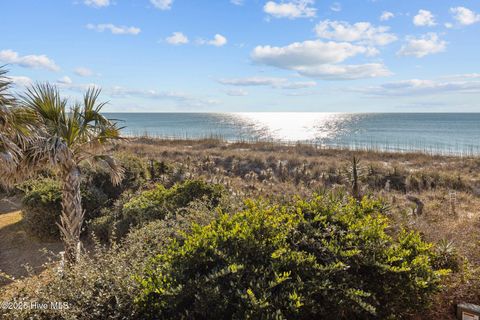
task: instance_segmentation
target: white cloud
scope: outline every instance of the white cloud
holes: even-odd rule
[[[94,74],[93,71],[85,67],[78,67],[73,71],[79,76],[84,77],[88,77],[93,75]]]
[[[257,46],[253,51],[251,56],[254,61],[262,64],[274,66],[285,69],[294,69],[303,66],[313,66],[325,64],[329,64],[342,62],[348,58],[368,52],[366,47],[343,42],[324,42],[320,40],[310,40],[302,42],[296,42],[283,47],[261,46]]]
[[[298,97],[303,96],[310,96],[316,94],[316,92],[312,90],[309,90],[305,91],[287,91],[283,93],[286,96]]]
[[[237,78],[223,79],[219,80],[220,84],[239,86],[273,86],[279,84],[277,83],[285,82],[288,80],[284,78],[270,77],[249,77],[247,78]]]
[[[387,21],[395,17],[395,15],[391,12],[387,11],[383,11],[380,17],[380,20],[383,21]]]
[[[286,18],[290,19],[303,18],[314,17],[316,14],[316,9],[312,6],[315,2],[312,0],[293,0],[289,1],[280,1],[282,2],[268,1],[264,6],[264,12],[276,18]]]
[[[338,64],[349,58],[362,54],[369,56],[376,52],[368,47],[356,45],[346,42],[324,42],[320,40],[312,41],[296,42],[284,47],[258,46],[254,49],[251,55],[253,61],[262,64],[277,67],[283,69],[296,71],[301,75],[309,77],[331,80],[350,80],[364,78],[381,77],[391,75],[391,72],[382,64],[378,63],[374,63],[355,65],[342,65]]]
[[[318,84],[314,81],[298,81],[294,82],[290,82],[282,83],[277,86],[277,88],[286,89],[301,89],[314,87]]]
[[[102,7],[106,7],[110,5],[110,0],[84,0],[84,4],[88,6],[98,8]]]
[[[218,47],[225,46],[223,45],[227,44],[227,38],[220,34],[215,34],[214,38],[212,40],[198,39],[197,42],[198,44],[203,45],[207,44],[210,45]]]
[[[457,74],[445,76],[441,77],[444,79],[453,79],[457,80],[460,79],[464,80],[471,79],[480,79],[480,73],[471,73],[467,74]]]
[[[112,96],[124,97],[131,96],[137,96],[145,98],[158,99],[164,99],[187,100],[190,98],[187,94],[181,92],[169,91],[144,90],[140,89],[134,89],[117,86],[115,86],[109,91]]]
[[[204,107],[214,105],[220,103],[213,99],[204,98],[193,96],[189,94],[183,92],[171,91],[161,91],[153,90],[137,89],[114,86],[106,92],[113,97],[123,98],[130,97],[137,97],[146,99],[161,100],[168,100],[181,102],[181,107]]]
[[[33,83],[32,79],[28,77],[24,76],[9,76],[8,78],[17,86],[26,87],[31,86]]]
[[[91,88],[101,88],[101,86],[97,84],[93,83],[76,83],[72,81],[70,77],[66,76],[63,77],[57,80],[55,84],[59,87],[63,89],[72,91],[76,92],[80,92],[82,93],[87,90]]]
[[[13,64],[28,68],[43,68],[47,69],[51,71],[59,71],[60,69],[53,60],[49,58],[45,55],[30,55],[20,56],[17,52],[7,49],[9,50],[4,50],[0,51],[0,61],[5,62],[3,63]]]
[[[56,81],[61,84],[65,84],[68,85],[73,83],[73,82],[70,77],[66,76],[65,76],[61,78]]]
[[[240,6],[244,4],[244,0],[230,0],[230,1],[232,4]]]
[[[429,33],[418,38],[414,37],[407,37],[407,44],[403,45],[397,53],[398,55],[407,56],[414,56],[420,58],[428,55],[442,52],[446,50],[447,41],[440,40],[439,36],[435,33]]]
[[[335,2],[330,6],[330,10],[334,11],[335,12],[340,12],[342,9],[342,7],[340,3],[339,2]]]
[[[333,40],[340,41],[357,42],[365,44],[384,46],[397,40],[396,34],[388,33],[390,27],[382,26],[376,27],[367,22],[359,22],[352,25],[347,22],[324,20],[316,25],[315,30],[318,37]]]
[[[300,75],[327,80],[352,80],[368,78],[384,77],[392,75],[388,68],[382,64],[378,63],[367,63],[369,64],[353,65],[323,65],[312,67],[306,67],[296,68]]]
[[[162,10],[170,10],[173,3],[173,0],[150,0],[151,4],[156,8]]]
[[[188,37],[186,36],[181,32],[174,32],[171,36],[166,38],[165,40],[170,44],[177,45],[187,44],[189,41]]]
[[[92,24],[88,24],[87,23],[86,28],[90,30],[94,30],[98,32],[110,31],[112,34],[119,35],[138,35],[141,31],[141,29],[136,27],[118,26],[111,24],[98,24],[96,25]]]
[[[419,26],[435,26],[436,24],[434,15],[429,11],[427,10],[419,9],[418,14],[414,16],[413,21],[414,25]]]
[[[451,13],[454,14],[454,19],[463,25],[470,25],[475,23],[480,22],[480,14],[477,14],[471,10],[467,8],[463,7],[456,7],[450,9]]]
[[[219,47],[225,45],[227,42],[227,38],[219,34],[216,34],[213,40],[209,41],[209,44],[215,46]]]
[[[454,27],[452,23],[448,22],[443,25],[448,29],[450,29]]]
[[[449,81],[433,80],[411,79],[400,81],[387,83],[379,86],[374,86],[365,88],[355,89],[354,91],[360,92],[371,95],[384,96],[401,96],[424,95],[434,95],[452,93],[463,94],[480,93],[480,81]]]
[[[247,77],[245,78],[240,78],[220,79],[219,82],[224,85],[241,86],[269,86],[273,88],[284,89],[298,89],[314,87],[318,84],[313,81],[300,81],[290,82],[287,78],[271,77]]]
[[[242,89],[228,89],[230,90],[226,90],[225,93],[230,96],[247,96],[248,94],[248,92],[246,90]]]

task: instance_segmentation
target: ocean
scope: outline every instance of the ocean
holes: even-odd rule
[[[275,141],[285,143],[309,143],[327,147],[404,152],[424,152],[434,154],[480,155],[480,113],[308,113],[294,112],[261,113],[108,113],[107,117],[118,120],[125,136],[146,136],[175,139],[221,138],[229,141]]]

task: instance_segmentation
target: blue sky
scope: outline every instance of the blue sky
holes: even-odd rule
[[[75,99],[88,87],[94,85],[102,88],[104,99],[111,101],[105,110],[120,112],[205,111],[233,111],[419,112],[480,112],[480,0],[449,1],[429,0],[404,1],[386,0],[214,0],[210,1],[176,0],[74,0],[53,1],[18,0],[0,2],[2,14],[0,52],[0,64],[7,64],[18,91],[36,81],[56,83],[65,94]]]

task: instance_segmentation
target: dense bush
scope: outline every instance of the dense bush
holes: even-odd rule
[[[108,171],[104,168],[100,166],[91,166],[84,164],[81,169],[84,184],[90,187],[96,187],[106,194],[109,199],[116,199],[126,190],[136,190],[143,186],[150,177],[146,161],[136,156],[129,154],[120,153],[120,154],[115,155],[115,158],[124,171],[124,176],[120,184],[115,187],[112,183]]]
[[[27,227],[32,233],[41,238],[59,238],[59,229],[56,223],[60,221],[60,216],[62,208],[61,204],[62,192],[60,182],[52,178],[40,178],[35,180],[30,180],[23,184],[21,187],[24,192],[24,196],[22,200],[25,207],[22,213],[24,219]],[[108,202],[107,196],[99,189],[93,186],[89,188],[88,186],[82,185],[81,190],[83,207],[86,213],[84,218],[88,221],[97,215],[100,208]]]
[[[434,255],[430,245],[422,241],[417,233],[403,231],[394,236],[386,234],[387,220],[381,213],[383,206],[378,202],[365,199],[359,204],[353,200],[347,203],[327,197],[318,197],[310,201],[300,201],[293,206],[270,206],[260,203],[249,202],[247,209],[232,216],[225,214],[205,227],[197,226],[185,240],[173,242],[167,251],[158,255],[149,265],[144,276],[138,278],[144,291],[138,298],[144,317],[159,319],[319,319],[348,319],[401,317],[428,304],[429,294],[436,290],[443,270],[437,271],[431,266]]]
[[[124,168],[125,174],[121,183],[117,186],[113,185],[107,170],[100,166],[90,166],[84,163],[81,168],[82,176],[81,190],[82,198],[82,205],[85,212],[85,220],[87,223],[91,220],[99,216],[102,209],[108,206],[126,190],[136,190],[142,186],[149,177],[146,163],[142,159],[132,155],[119,154],[118,157],[119,164]],[[19,187],[24,193],[23,201],[25,208],[23,215],[28,228],[36,235],[42,238],[59,238],[59,230],[56,224],[59,220],[62,208],[61,205],[61,186],[60,182],[52,177],[31,179]]]
[[[25,207],[22,211],[22,215],[26,225],[30,232],[42,238],[59,238],[59,230],[56,224],[60,222],[61,202],[62,195],[60,182],[50,178],[45,178],[29,181],[22,186],[25,194],[22,200]]]
[[[90,254],[83,256],[76,265],[65,271],[61,278],[56,273],[56,268],[51,268],[49,276],[44,275],[40,284],[37,277],[26,281],[22,287],[16,292],[15,301],[28,303],[37,302],[47,303],[59,301],[67,303],[69,307],[65,309],[53,309],[19,308],[11,310],[0,309],[0,319],[80,319],[84,320],[111,319],[141,319],[135,297],[139,295],[141,287],[132,275],[142,275],[150,258],[164,251],[172,241],[180,241],[186,233],[190,230],[193,223],[203,225],[207,224],[216,217],[215,213],[206,207],[197,207],[188,210],[182,215],[163,220],[157,220],[131,232],[119,243],[114,243],[111,247],[107,248],[97,244]]]
[[[123,201],[114,208],[92,222],[93,231],[103,240],[113,232],[112,228],[117,232],[117,236],[122,237],[133,227],[158,219],[164,219],[168,214],[172,214],[189,206],[192,202],[199,201],[207,205],[210,209],[218,205],[222,196],[223,188],[219,185],[211,184],[198,180],[188,180],[182,183],[174,185],[171,189],[167,189],[160,184],[155,185],[153,189],[144,191],[137,195],[132,197],[127,201]]]

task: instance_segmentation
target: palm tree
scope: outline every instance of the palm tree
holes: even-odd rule
[[[17,101],[9,92],[12,84],[11,80],[6,76],[7,70],[2,66],[0,66],[0,172],[2,175],[2,179],[0,179],[0,185],[5,186],[10,186],[15,179],[17,166],[22,156],[22,148],[26,143],[29,137],[32,128],[29,126],[28,115],[18,106]]]
[[[106,104],[97,102],[100,93],[100,89],[88,89],[83,98],[83,103],[75,103],[69,107],[68,100],[61,97],[57,88],[49,84],[37,84],[28,89],[21,98],[20,105],[29,116],[30,123],[35,127],[33,136],[22,149],[21,159],[16,170],[34,172],[50,167],[56,170],[63,184],[62,195],[62,209],[59,226],[65,247],[65,259],[67,263],[75,263],[77,255],[77,249],[80,243],[80,235],[84,217],[84,212],[82,208],[80,186],[81,180],[80,163],[83,161],[103,163],[109,169],[113,184],[121,182],[123,170],[112,157],[103,154],[109,142],[120,138],[120,130],[115,122],[109,120],[101,114],[101,109]]]
[[[10,109],[15,103],[14,98],[10,95],[8,91],[11,85],[11,80],[4,75],[8,72],[4,69],[0,67],[0,165],[5,168],[11,169],[10,168],[15,165],[17,153],[20,151],[16,144],[12,140],[12,114]]]

